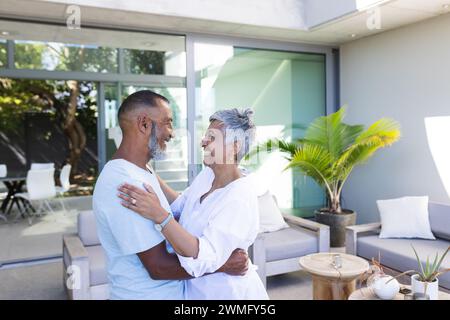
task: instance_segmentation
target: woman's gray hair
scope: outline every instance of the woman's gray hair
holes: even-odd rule
[[[209,119],[210,122],[217,121],[224,123],[223,129],[226,144],[234,142],[240,143],[241,147],[237,157],[238,162],[248,154],[251,146],[255,137],[255,133],[256,127],[252,120],[254,112],[250,108],[242,109],[233,108],[233,109],[220,110],[211,115]]]

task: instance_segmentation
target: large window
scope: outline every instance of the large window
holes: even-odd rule
[[[12,93],[6,90],[9,82],[25,95],[30,95],[42,99],[35,103],[34,112],[54,112],[63,120],[67,112],[60,112],[69,101],[71,92],[69,88],[74,85],[80,96],[76,116],[82,117],[85,109],[92,110],[92,106],[85,105],[92,99],[99,108],[90,117],[95,120],[99,117],[100,123],[96,128],[102,129],[97,132],[99,147],[93,155],[99,162],[100,168],[106,162],[115,150],[115,144],[110,131],[117,131],[117,110],[123,98],[137,88],[150,88],[167,95],[174,107],[174,116],[180,129],[186,130],[186,92],[185,85],[186,67],[185,38],[181,36],[83,28],[79,30],[70,30],[64,26],[0,21],[1,38],[0,43],[0,68],[4,68],[11,81],[3,82],[4,86],[2,101],[4,105],[3,119],[6,113],[20,117],[20,110],[25,108],[18,91],[15,97],[4,95]],[[7,40],[12,42],[12,53],[14,69],[6,69],[8,53]],[[50,96],[54,98],[50,110],[39,109],[40,101]],[[89,100],[81,97],[86,88],[92,88]],[[29,155],[22,154],[23,160],[29,164]],[[49,84],[41,91],[42,84]],[[61,125],[61,131],[67,132]],[[51,94],[43,95],[50,90]],[[39,84],[33,88],[33,83]],[[83,124],[79,130],[84,130]],[[14,85],[19,82],[23,85]]]
[[[112,48],[107,48],[90,45],[68,44],[53,42],[21,41],[15,41],[15,67],[19,69],[34,69],[66,71],[108,72],[118,72],[117,57],[117,50]]]
[[[140,32],[117,31],[86,28],[78,30],[71,30],[63,26],[57,26],[40,24],[5,21],[0,21],[0,28],[3,32],[0,36],[0,67],[6,64],[6,39],[14,40],[14,66],[18,69],[23,69],[57,71],[77,71],[145,75],[161,75],[186,77],[185,37],[172,35],[152,34]]]
[[[198,144],[209,123],[208,118],[216,110],[230,108],[252,108],[255,113],[255,122],[257,126],[257,142],[263,142],[270,138],[281,138],[292,140],[303,136],[306,128],[313,119],[325,114],[325,60],[324,55],[262,50],[198,43],[195,47],[195,66],[197,90],[196,101],[196,140]],[[304,209],[304,215],[310,215],[314,209],[324,204],[323,190],[311,180],[298,172],[282,171],[287,163],[281,154],[266,154],[242,164],[252,171],[259,174],[261,191],[268,188],[277,198],[282,207]],[[201,164],[202,150],[197,149],[197,161]]]
[[[137,90],[151,89],[169,98],[173,112],[176,140],[169,145],[168,160],[152,162],[159,175],[180,192],[187,187],[187,156],[188,152],[186,126],[187,117],[185,36],[83,28],[79,30],[69,30],[65,26],[7,21],[0,20],[0,117],[0,145],[1,163],[7,165],[8,176],[25,177],[32,162],[53,162],[55,166],[55,181],[59,184],[59,173],[65,163],[73,165],[70,177],[71,189],[64,196],[65,210],[58,201],[49,200],[55,212],[34,218],[31,227],[15,207],[6,213],[7,221],[0,219],[0,241],[4,250],[0,250],[0,263],[61,255],[61,234],[76,232],[77,211],[93,209],[91,195],[100,168],[110,159],[121,139],[121,132],[118,126],[117,111],[123,99]],[[0,182],[0,194],[5,190]],[[8,57],[12,59],[12,65],[8,65]]]

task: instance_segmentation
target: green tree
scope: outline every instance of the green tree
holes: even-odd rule
[[[165,52],[156,51],[136,50],[125,50],[125,61],[126,71],[130,73],[137,74],[164,74],[164,70]]]

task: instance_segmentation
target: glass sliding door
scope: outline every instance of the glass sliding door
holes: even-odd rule
[[[83,27],[79,30],[70,30],[64,25],[0,20],[0,36],[0,151],[2,163],[7,165],[9,175],[18,177],[24,181],[31,162],[53,162],[55,166],[55,179],[59,185],[59,173],[66,162],[72,165],[70,180],[71,188],[63,197],[64,208],[57,198],[49,200],[54,212],[43,211],[42,216],[33,217],[31,226],[16,206],[3,215],[8,219],[0,219],[0,264],[37,259],[61,256],[61,234],[76,232],[76,218],[79,211],[92,209],[92,191],[100,169],[111,157],[121,140],[121,133],[118,125],[117,112],[124,97],[139,89],[151,89],[167,97],[173,109],[176,139],[170,146],[169,159],[153,164],[157,171],[177,190],[183,190],[187,185],[187,155],[188,151],[186,128],[186,53],[184,36]],[[0,193],[6,192],[0,182]]]
[[[197,42],[194,46],[195,58],[196,103],[195,128],[195,148],[197,163],[201,163],[202,149],[198,147],[202,136],[209,123],[208,118],[215,111],[228,108],[252,108],[255,113],[255,122],[257,126],[257,144],[271,138],[283,138],[291,141],[303,136],[306,128],[316,117],[324,115],[326,111],[325,78],[325,55],[310,54],[243,48],[224,45],[215,45]],[[322,189],[311,180],[300,173],[291,170],[283,171],[287,162],[280,153],[260,154],[242,165],[253,172],[257,172],[260,179],[261,192],[268,189],[276,196],[280,206],[284,208],[298,208],[301,215],[310,216],[314,208],[322,206],[325,200]]]

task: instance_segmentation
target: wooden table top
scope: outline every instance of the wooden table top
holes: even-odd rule
[[[364,273],[369,270],[369,263],[364,259],[353,255],[341,253],[315,253],[300,258],[299,261],[300,266],[305,270],[314,275],[330,278],[354,278]],[[334,256],[338,254],[341,258],[342,264],[342,268],[336,268],[333,266]]]

